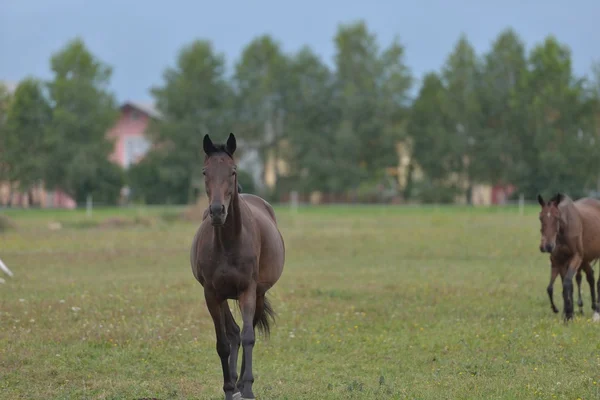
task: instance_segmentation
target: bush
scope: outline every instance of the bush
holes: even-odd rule
[[[161,153],[151,152],[138,163],[129,168],[127,179],[131,189],[132,200],[148,204],[184,204],[187,202],[188,184],[188,176],[184,174],[169,174],[161,172],[161,167],[165,165],[165,159]]]

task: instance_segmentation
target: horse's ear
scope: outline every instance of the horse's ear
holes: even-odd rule
[[[209,155],[217,151],[217,150],[213,143],[208,134],[205,134],[203,141],[203,148],[206,155]]]
[[[539,193],[537,196],[538,203],[543,207],[544,207],[545,203],[541,195]]]
[[[558,206],[564,198],[564,194],[560,193],[556,193],[556,195],[552,198],[552,202],[555,203],[556,206]]]
[[[227,149],[230,155],[233,155],[236,149],[236,139],[232,132],[230,134],[226,143]]]

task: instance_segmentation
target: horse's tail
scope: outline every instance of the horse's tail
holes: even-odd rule
[[[263,302],[262,313],[255,315],[254,321],[254,325],[258,328],[259,332],[263,334],[263,336],[268,337],[270,334],[271,323],[274,322],[276,315],[269,301],[265,295],[263,298]]]

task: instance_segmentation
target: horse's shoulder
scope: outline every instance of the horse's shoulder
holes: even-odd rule
[[[266,215],[276,222],[275,214],[273,208],[267,201],[260,197],[252,194],[240,194],[241,198],[249,205],[252,211],[255,216]]]

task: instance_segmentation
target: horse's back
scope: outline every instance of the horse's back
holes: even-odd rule
[[[594,224],[600,224],[600,200],[592,198],[586,197],[587,198],[582,198],[574,202],[574,204],[578,212],[581,217],[584,224],[590,222]]]
[[[596,258],[600,257],[600,201],[593,198],[586,197],[573,202],[581,219],[582,233],[582,241],[584,254],[584,258],[589,261]]]
[[[285,245],[281,234],[277,226],[277,222],[273,208],[267,201],[258,196],[250,194],[241,194],[240,196],[248,206],[259,229],[261,238],[261,245],[259,265],[259,283],[263,285],[266,290],[275,283],[281,275],[285,259]]]

